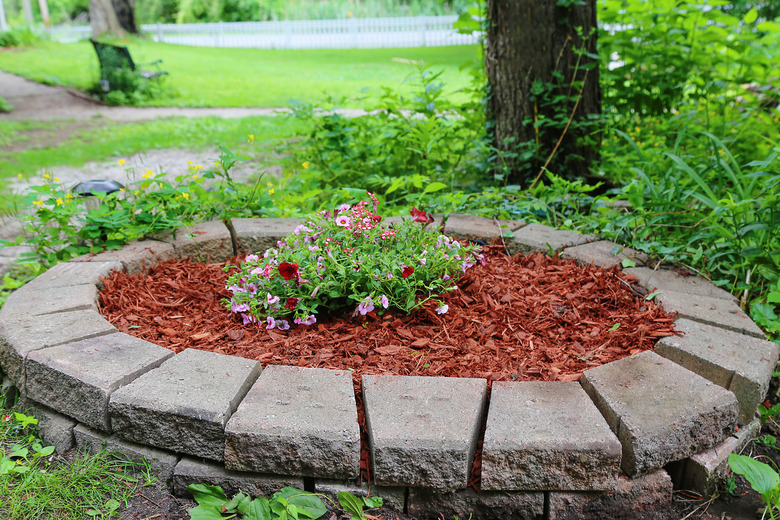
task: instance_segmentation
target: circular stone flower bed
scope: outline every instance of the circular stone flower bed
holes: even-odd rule
[[[612,267],[630,256],[640,267],[627,270],[646,291],[654,291],[666,310],[679,313],[673,327],[684,335],[664,337],[650,350],[584,371],[580,381],[494,381],[489,397],[486,384],[496,370],[480,367],[468,378],[365,374],[361,379],[368,438],[360,443],[352,371],[275,365],[190,348],[178,353],[120,332],[96,311],[97,288],[115,268],[136,272],[177,256],[216,262],[268,248],[293,230],[299,221],[276,219],[235,219],[226,226],[218,221],[199,225],[173,236],[131,244],[123,249],[60,264],[10,296],[0,313],[0,368],[30,404],[43,403],[48,413],[70,422],[76,441],[85,447],[102,443],[132,454],[153,458],[155,470],[178,491],[194,482],[220,483],[229,491],[241,488],[266,495],[286,484],[330,494],[357,486],[361,445],[368,444],[372,454],[372,493],[386,498],[386,504],[419,517],[453,516],[484,518],[556,518],[602,498],[627,500],[652,488],[661,501],[671,493],[670,470],[684,487],[706,486],[728,454],[751,434],[756,405],[762,400],[777,359],[777,349],[739,309],[732,297],[703,280],[643,266],[643,256],[599,239],[531,224],[500,222],[452,214],[446,224],[449,235],[491,241],[507,230],[515,234],[506,240],[510,253],[553,250],[581,263]],[[481,493],[466,487],[478,442],[483,444]],[[475,323],[472,340],[485,347],[479,357],[490,357],[487,341],[503,341],[504,330],[482,331]],[[421,311],[432,327],[460,317],[452,300],[447,315]],[[403,336],[395,318],[376,317],[367,324]],[[507,305],[483,287],[470,304]],[[574,307],[549,305],[556,316],[574,312]],[[423,371],[453,364],[444,355]],[[600,334],[620,333],[625,320],[611,318],[622,326]],[[339,345],[318,345],[316,351]]]

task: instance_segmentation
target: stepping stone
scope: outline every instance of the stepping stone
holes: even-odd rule
[[[564,231],[560,230],[540,224],[530,224],[514,232],[514,237],[507,241],[507,246],[512,255],[519,253],[528,254],[535,252],[540,252],[548,254],[559,252],[565,248],[596,241],[596,237],[589,235],[585,235],[572,231]]]
[[[77,340],[96,337],[116,332],[118,331],[110,324],[95,310],[78,310],[35,316],[19,315],[10,315],[11,309],[0,309],[0,365],[13,384],[23,388],[23,363],[29,352]]]
[[[360,434],[351,372],[347,371],[270,365],[265,369],[226,425],[225,454],[225,467],[230,470],[249,471],[331,478],[355,478],[360,473]]]
[[[172,245],[161,241],[151,240],[136,240],[127,244],[118,250],[105,251],[95,255],[85,255],[69,260],[70,263],[87,262],[97,262],[102,263],[119,262],[127,273],[137,273],[157,264],[175,257],[175,251]]]
[[[622,444],[622,467],[629,476],[641,475],[662,467],[669,462],[680,460],[717,444],[735,431],[739,406],[733,393],[672,362],[651,351],[645,352],[585,371],[581,383]]]
[[[3,315],[32,316],[78,310],[92,310],[97,313],[97,304],[98,290],[96,286],[88,283],[63,287],[30,287],[26,285],[9,294],[3,306]]]
[[[122,333],[114,333],[103,336],[78,341],[31,352],[26,363],[26,391],[30,398],[46,404],[74,418],[87,425],[105,432],[110,432],[108,405],[111,394],[120,387],[131,382],[142,374],[158,366],[164,361],[175,354],[170,350]]]
[[[735,331],[762,339],[766,339],[766,335],[740,308],[735,302],[718,298],[703,296],[697,296],[693,298],[688,294],[671,291],[664,291],[657,295],[656,299],[663,307],[666,312],[678,313],[680,318],[684,318]]]
[[[603,240],[589,243],[567,248],[560,254],[561,258],[573,259],[582,265],[593,265],[607,269],[621,265],[624,259],[632,260],[638,265],[646,265],[650,260],[650,256],[630,248],[621,246],[609,241]]]
[[[191,455],[221,461],[224,456],[224,427],[241,400],[260,374],[260,363],[246,359],[193,349],[187,349],[113,393],[109,403],[111,426],[118,436],[131,441]]]
[[[658,290],[663,292],[672,291],[697,296],[704,296],[723,299],[736,302],[736,298],[727,291],[714,285],[708,280],[700,276],[683,276],[672,270],[660,269],[655,270],[646,267],[624,268],[623,273],[636,277],[639,285],[651,292]]]
[[[269,497],[282,488],[289,486],[304,490],[304,480],[300,477],[261,474],[255,473],[230,471],[225,469],[221,464],[207,462],[183,456],[174,469],[172,480],[172,491],[177,496],[191,498],[192,494],[187,491],[188,486],[194,484],[204,484],[221,486],[227,496],[231,497],[241,491],[249,494],[254,497],[258,496]]]
[[[122,271],[124,267],[120,261],[96,261],[87,262],[61,262],[29,282],[23,287],[31,289],[44,289],[58,287],[64,287],[89,283],[96,285],[98,289],[102,289],[103,283],[99,280],[106,277],[114,270]]]
[[[374,468],[374,477],[377,484],[451,489],[466,488],[479,433],[481,419],[486,403],[487,381],[483,379],[372,375],[363,377],[363,393],[369,440]]]
[[[232,232],[236,246],[237,254],[252,254],[257,253],[261,254],[268,249],[277,247],[277,241],[282,240],[295,230],[297,226],[303,223],[303,219],[259,218],[235,218],[231,220]]]
[[[473,489],[441,490],[414,487],[409,489],[407,504],[408,514],[416,518],[440,519],[449,518],[467,520],[471,519],[492,520],[539,520],[544,518],[545,492],[537,492],[501,491],[497,492],[485,491],[477,492]]]
[[[224,262],[234,256],[233,241],[229,228],[221,221],[216,220],[182,227],[173,232],[166,232],[155,235],[154,238],[172,245],[175,251],[175,256],[191,259],[195,261],[214,262]]]
[[[577,382],[493,382],[482,454],[482,490],[610,490],[616,486],[620,467],[621,445],[598,410]]]
[[[778,348],[776,343],[685,319],[675,321],[675,328],[684,333],[682,336],[671,336],[660,339],[655,348],[656,353],[735,393],[740,406],[739,421],[743,425],[749,423],[755,415],[757,407],[764,399],[769,387],[769,383],[778,360]]]
[[[526,225],[521,221],[501,220],[496,220],[484,217],[458,214],[450,214],[446,222],[445,233],[450,236],[460,239],[476,239],[491,242],[498,239],[507,232],[513,232]]]

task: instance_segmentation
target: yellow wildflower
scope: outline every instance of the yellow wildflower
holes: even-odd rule
[[[68,199],[72,199],[73,197],[74,196],[70,193],[66,193],[65,197]]]
[[[120,159],[118,162],[118,163],[120,166],[124,165],[126,161],[124,160],[126,159]]]
[[[20,173],[16,176],[20,179],[24,178],[22,177],[24,176]]]
[[[65,205],[64,204],[64,202],[62,198],[57,198],[56,201],[57,206]]]
[[[308,169],[310,164],[309,161],[305,161],[302,163],[302,167],[305,169]]]
[[[199,176],[198,175],[194,175],[193,174],[192,179],[195,180],[199,179]]]
[[[198,164],[199,165],[195,165],[194,170],[197,171],[202,170],[204,169],[202,165]],[[215,163],[217,164],[218,167],[219,165],[219,163]]]
[[[180,195],[186,200],[189,200],[190,194],[186,192],[185,192]]]
[[[33,204],[38,205],[43,205],[43,201],[41,200],[37,200],[33,202]]]
[[[275,191],[274,188],[271,188],[268,192],[269,195],[272,195],[274,192]]]
[[[54,177],[54,181],[56,182],[60,182],[60,179],[58,177]]]
[[[353,16],[353,14],[351,11],[347,13],[347,17],[350,18],[354,17]]]
[[[49,174],[47,173],[46,172],[43,176],[43,178],[48,180],[49,179],[51,178]]]
[[[188,160],[187,163],[189,164],[193,164],[193,161],[192,160]]]
[[[250,142],[254,142],[255,138],[256,137],[252,134],[249,134],[248,137]]]
[[[145,179],[148,179],[152,177],[153,173],[151,170],[147,169],[143,175],[141,176]]]

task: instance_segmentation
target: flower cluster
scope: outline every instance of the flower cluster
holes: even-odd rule
[[[287,330],[292,324],[311,325],[317,321],[316,315],[324,311],[332,315],[350,312],[355,316],[384,311],[391,308],[409,312],[440,293],[458,289],[453,285],[455,277],[484,259],[475,246],[465,245],[427,227],[433,219],[423,211],[413,208],[410,218],[387,226],[376,212],[378,200],[369,192],[370,202],[362,201],[353,206],[345,204],[307,219],[275,247],[262,254],[249,254],[234,274],[228,279],[227,288],[232,294],[231,299],[223,301],[228,309],[239,315],[245,324],[253,323],[271,329]],[[441,302],[436,311],[442,315],[449,308]]]

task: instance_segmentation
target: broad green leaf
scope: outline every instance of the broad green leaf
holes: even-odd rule
[[[619,323],[617,323],[615,324],[607,330],[609,331],[613,331],[617,330],[620,326],[621,324]]]
[[[243,520],[272,520],[273,518],[268,499],[263,497],[259,497],[249,503],[247,509],[243,514],[245,515]]]
[[[624,268],[632,268],[637,266],[635,265],[637,265],[635,261],[629,258],[624,258],[621,262],[621,266]]]
[[[447,187],[447,185],[443,183],[439,182],[432,182],[427,186],[423,192],[425,194],[434,192],[439,191]]]
[[[376,496],[372,497],[363,497],[363,501],[367,508],[372,509],[382,507],[383,503],[383,498]]]
[[[220,508],[229,502],[221,487],[202,484],[193,484],[187,487],[187,491],[193,495],[193,499],[200,505],[214,506]]]
[[[363,509],[364,505],[363,501],[350,492],[338,492],[337,496],[340,506],[347,512],[360,518],[363,518]]]
[[[767,496],[780,485],[780,477],[774,469],[765,463],[756,460],[750,457],[736,454],[730,454],[728,460],[728,464],[734,472],[744,476],[751,485],[753,489],[763,496]]]
[[[221,507],[219,508],[213,505],[200,505],[189,510],[190,520],[225,520],[236,517],[235,513],[226,517],[221,514]]]
[[[296,505],[299,509],[298,514],[307,516],[309,518],[315,519],[325,514],[327,510],[321,499],[314,494],[291,487],[286,487],[274,494],[274,498],[281,499],[286,499],[288,503]]]

